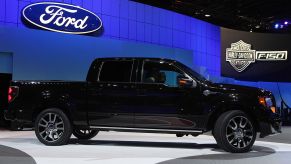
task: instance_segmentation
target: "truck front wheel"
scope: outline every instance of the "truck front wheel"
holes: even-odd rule
[[[35,133],[40,142],[46,145],[51,146],[55,146],[67,144],[71,136],[72,132],[72,127],[70,121],[67,116],[62,110],[54,108],[50,108],[43,111],[37,116],[35,123]]]
[[[241,153],[250,151],[250,150],[254,143],[256,139],[256,130],[252,121],[245,113],[239,110],[232,110],[234,111],[229,111],[222,114],[217,120],[213,130],[213,134],[219,146],[226,151],[234,153]]]
[[[74,131],[73,129],[73,134],[76,138],[84,140],[88,140],[93,138],[97,135],[99,131],[95,130],[85,130],[75,129]]]

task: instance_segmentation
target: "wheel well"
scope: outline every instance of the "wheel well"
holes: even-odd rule
[[[38,115],[43,111],[47,109],[49,109],[53,108],[58,109],[64,112],[72,124],[72,120],[70,112],[66,109],[65,108],[61,108],[56,106],[53,106],[49,107],[42,107],[35,109],[32,115],[32,119],[33,125]]]
[[[215,112],[211,115],[209,119],[208,118],[207,129],[208,131],[213,129],[216,122],[219,117],[220,116],[224,113],[232,110],[238,110],[239,107],[239,110],[243,112],[248,116],[249,116],[249,117],[254,124],[255,128],[257,132],[260,132],[260,128],[258,120],[256,118],[253,113],[248,110],[247,110],[240,106],[238,106],[234,108],[224,108],[221,110],[217,110],[217,112]]]

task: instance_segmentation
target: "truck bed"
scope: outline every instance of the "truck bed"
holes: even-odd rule
[[[76,120],[77,121],[81,120],[86,122],[86,112],[85,108],[87,103],[86,96],[86,90],[87,82],[75,81],[58,81],[55,80],[51,81],[12,81],[10,86],[15,86],[19,88],[18,94],[11,104],[10,102],[10,108],[17,109],[12,111],[8,109],[4,111],[7,113],[6,117],[10,117],[8,119],[12,120],[16,118],[24,122],[32,123],[35,119],[38,112],[43,109],[49,108],[60,107],[67,108],[69,113],[73,116],[78,113],[81,117]]]

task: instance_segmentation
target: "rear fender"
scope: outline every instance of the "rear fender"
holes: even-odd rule
[[[74,120],[73,117],[75,112],[73,111],[76,111],[75,106],[72,100],[69,95],[65,94],[63,94],[59,95],[50,91],[44,91],[46,92],[42,92],[41,102],[39,106],[34,110],[33,117],[33,122],[34,122],[38,114],[44,110],[50,108],[56,108],[62,110],[68,117],[71,121]]]

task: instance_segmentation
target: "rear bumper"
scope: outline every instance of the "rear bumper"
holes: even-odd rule
[[[275,118],[277,119],[273,119],[267,122],[260,122],[260,138],[261,138],[265,137],[269,135],[273,135],[275,134],[282,133],[281,129],[282,123],[281,119],[279,118]]]
[[[22,120],[17,119],[16,115],[13,111],[9,110],[4,110],[4,119],[10,121],[10,130],[20,130],[24,128],[24,127],[29,128],[33,127],[33,126],[32,122],[28,121]]]

